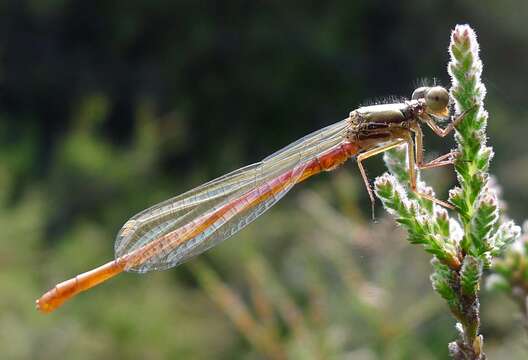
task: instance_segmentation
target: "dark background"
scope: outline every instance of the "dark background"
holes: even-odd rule
[[[445,358],[447,342],[455,337],[454,322],[430,287],[428,256],[408,244],[378,206],[379,224],[371,223],[368,200],[353,163],[300,186],[272,211],[229,242],[177,270],[143,276],[126,275],[79,297],[49,317],[33,311],[33,300],[53,284],[112,259],[112,238],[127,218],[146,207],[241,166],[259,160],[309,132],[342,119],[358,105],[392,96],[408,96],[425,77],[450,87],[446,69],[450,31],[459,23],[468,23],[477,31],[484,65],[483,80],[488,89],[489,141],[496,153],[492,168],[508,205],[509,215],[521,223],[526,216],[528,165],[526,93],[528,48],[527,5],[525,1],[335,1],[330,3],[301,1],[99,1],[37,0],[0,2],[0,221],[2,225],[0,266],[0,347],[11,358],[182,358],[266,358],[275,353],[251,338],[254,330],[239,327],[226,306],[218,308],[219,288],[227,285],[266,325],[276,345],[292,358],[341,358],[366,359]],[[503,297],[485,293],[483,331],[490,354],[526,354],[513,306]],[[455,180],[451,168],[425,174],[443,199]],[[281,287],[306,324],[301,334],[280,310],[285,296],[274,288]],[[427,131],[426,144],[429,158],[453,148],[453,139],[438,139]],[[371,179],[384,172],[381,159],[367,161]],[[311,239],[330,244],[326,259]],[[218,277],[215,289],[202,275],[209,270]],[[260,301],[275,309],[266,321]],[[351,272],[362,279],[348,283]],[[348,257],[341,260],[341,245]]]

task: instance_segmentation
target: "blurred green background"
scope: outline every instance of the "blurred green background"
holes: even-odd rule
[[[512,217],[521,222],[527,215],[528,188],[527,101],[528,3],[524,1],[332,1],[126,1],[20,0],[0,2],[0,357],[4,359],[281,359],[446,359],[448,342],[456,337],[454,322],[442,300],[431,290],[429,257],[419,248],[408,245],[404,235],[378,205],[378,223],[371,222],[369,201],[353,161],[332,173],[320,175],[293,190],[280,204],[232,239],[177,269],[143,275],[125,274],[74,299],[51,316],[34,311],[34,300],[56,283],[113,259],[113,238],[122,224],[138,211],[234,169],[259,160],[309,132],[342,119],[360,104],[392,95],[409,96],[421,77],[435,78],[449,87],[446,69],[450,30],[458,23],[470,23],[479,35],[490,116],[488,134],[497,154],[492,165]],[[514,306],[506,297],[485,292],[482,299],[483,329],[489,358],[521,359],[527,357],[527,336],[521,329]],[[455,181],[452,169],[437,169],[424,174],[443,199]],[[454,147],[452,139],[437,139],[427,131],[426,148],[429,159]],[[385,171],[380,157],[367,164],[371,179]]]

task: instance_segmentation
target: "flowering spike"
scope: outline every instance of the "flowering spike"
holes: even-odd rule
[[[448,345],[452,358],[475,359],[484,359],[483,338],[478,334],[480,323],[478,298],[483,268],[489,268],[493,258],[506,248],[518,234],[518,228],[511,222],[502,224],[499,216],[500,204],[487,172],[493,155],[493,149],[485,144],[488,113],[482,108],[486,90],[481,81],[482,63],[479,57],[479,48],[474,31],[467,25],[457,25],[452,34],[449,49],[451,60],[447,68],[452,80],[451,96],[454,100],[457,113],[464,113],[464,118],[457,126],[455,136],[458,149],[454,163],[459,185],[449,191],[449,200],[458,215],[458,221],[449,217],[447,211],[428,203],[404,186],[409,183],[407,154],[403,149],[396,149],[386,152],[385,161],[392,175],[385,174],[375,181],[375,191],[385,207],[408,232],[410,244],[423,244],[425,251],[433,255],[433,273],[430,278],[435,291],[447,301],[450,310],[458,322],[457,326],[461,339]],[[419,181],[419,191],[434,194],[433,189]],[[503,264],[503,277],[511,276]]]

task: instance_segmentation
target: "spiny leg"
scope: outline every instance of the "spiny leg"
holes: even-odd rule
[[[431,201],[439,205],[450,209],[454,209],[454,207],[446,202],[435,198],[431,195],[420,192],[417,188],[417,180],[415,168],[416,164],[415,163],[416,160],[414,152],[414,146],[412,138],[409,133],[403,141],[407,143],[409,173],[410,179],[410,184],[411,190],[421,197]]]
[[[375,199],[367,177],[366,172],[362,163],[364,160],[397,147],[403,144],[407,144],[408,158],[408,167],[410,182],[410,189],[419,196],[446,208],[455,209],[452,205],[417,190],[417,178],[415,169],[416,165],[416,161],[414,149],[414,143],[412,138],[409,133],[404,139],[396,140],[380,147],[369,150],[357,156],[357,163],[371,202],[372,218],[375,219],[375,210],[374,212]],[[428,163],[419,165],[419,168],[430,168],[444,166],[452,163],[451,159],[446,161],[444,159],[452,154],[448,153]],[[417,134],[417,141],[419,145],[417,149],[416,154],[423,163],[422,135],[421,130],[415,134]]]
[[[422,118],[426,123],[438,136],[443,137],[447,136],[451,132],[458,126],[469,112],[475,109],[477,106],[476,104],[471,107],[463,112],[455,116],[450,117],[452,120],[446,128],[441,128],[436,122],[434,118],[430,114],[424,113]]]
[[[369,150],[365,152],[358,155],[357,158],[357,163],[362,177],[365,185],[366,186],[371,203],[372,215],[373,221],[375,218],[375,213],[374,209],[375,203],[375,199],[372,190],[370,186],[369,181],[364,168],[362,162],[368,158],[384,152],[393,148],[397,147],[402,144],[407,142],[401,138],[400,140],[396,140],[383,146]]]
[[[453,157],[454,153],[452,152],[445,154],[429,162],[425,163],[424,162],[423,137],[423,133],[420,126],[417,123],[416,126],[412,127],[411,130],[415,135],[415,146],[416,164],[419,169],[427,169],[439,167],[449,165],[454,163]],[[450,159],[446,160],[444,159],[451,157]]]
[[[416,164],[419,169],[428,169],[440,167],[452,164],[454,163],[454,159],[443,160],[455,154],[453,152],[443,155],[427,163],[424,163],[423,148],[423,133],[418,123],[416,126],[410,129],[415,133],[416,143]],[[422,118],[426,123],[438,136],[443,137],[447,136],[450,133],[462,122],[465,117],[471,110],[475,109],[477,105],[475,105],[460,114],[451,117],[452,120],[446,128],[441,128],[435,120],[436,116],[424,113]],[[448,206],[449,208],[453,208],[452,206]],[[445,204],[445,202],[440,202]]]
[[[419,124],[417,123],[409,129],[415,134],[415,148],[416,162],[419,167],[421,163],[422,165],[424,160],[423,139],[423,133],[421,128]]]
[[[426,169],[435,168],[452,164],[454,163],[453,152],[441,156],[427,163],[424,163],[423,148],[423,133],[419,124],[418,123],[410,129],[415,135],[415,147],[416,157],[411,156],[411,152],[412,140],[409,135],[408,145],[410,173],[412,176],[414,165],[411,166],[411,162],[415,162],[417,167],[420,169]],[[451,116],[451,121],[446,128],[442,128],[435,122],[436,117],[427,113],[422,114],[421,118],[438,136],[443,137],[447,136],[450,133],[460,124],[468,113],[476,108],[477,104],[474,105],[460,114],[455,116]],[[433,198],[426,194],[422,194],[416,191],[416,179],[414,179],[414,188],[413,190],[422,196],[443,206],[447,206],[449,208],[453,208],[452,206],[442,201]]]
[[[427,163],[421,164],[417,163],[417,167],[420,169],[428,169],[440,167],[449,165],[454,164],[454,158],[453,158],[456,154],[456,152],[451,152],[446,154],[445,154]]]

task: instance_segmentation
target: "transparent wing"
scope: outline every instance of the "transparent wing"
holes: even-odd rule
[[[271,155],[262,161],[234,171],[178,196],[165,201],[141,212],[126,222],[118,234],[115,243],[115,257],[128,256],[131,260],[127,270],[141,272],[166,269],[177,265],[205,251],[234,234],[262,214],[284,196],[299,179],[309,163],[322,153],[340,145],[345,138],[348,121],[343,120],[306,136]]]

